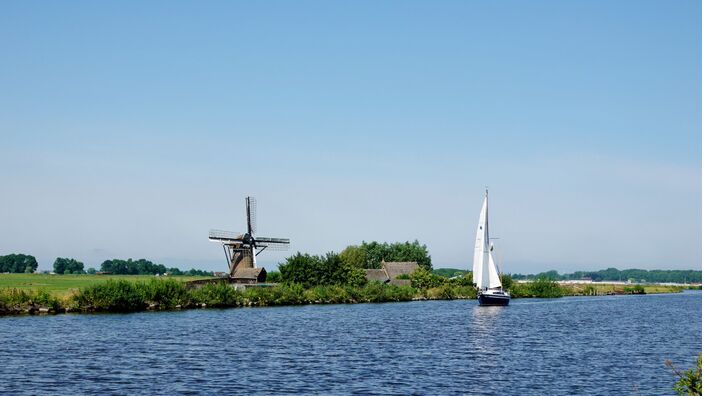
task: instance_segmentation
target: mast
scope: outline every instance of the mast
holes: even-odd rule
[[[487,186],[485,190],[486,208],[485,221],[486,239],[486,243],[488,247],[489,245],[489,208],[488,191],[488,187]]]

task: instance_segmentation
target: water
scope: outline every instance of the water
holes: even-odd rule
[[[476,301],[452,301],[183,311],[127,314],[69,315],[0,318],[0,394],[176,394],[215,393],[242,394],[442,394],[653,395],[672,394],[673,377],[663,363],[668,358],[681,368],[691,368],[701,347],[701,292],[688,292],[682,294],[513,300],[510,307],[478,307]]]

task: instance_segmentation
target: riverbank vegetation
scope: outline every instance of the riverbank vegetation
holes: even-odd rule
[[[360,286],[340,285],[314,286],[307,289],[300,284],[279,284],[269,287],[253,286],[243,290],[234,288],[230,284],[223,282],[207,284],[199,288],[189,288],[186,283],[173,279],[150,279],[146,281],[131,281],[119,279],[88,286],[70,294],[61,296],[42,290],[24,290],[12,288],[0,289],[0,314],[79,312],[129,312],[156,309],[182,309],[202,307],[236,307],[352,303],[374,303],[434,299],[477,298],[473,287],[448,285],[421,290],[408,286],[400,286],[388,285],[377,282],[370,282]]]
[[[670,360],[666,360],[665,365],[669,367],[678,380],[676,382],[673,388],[680,396],[698,395],[702,395],[702,355],[700,352],[694,367],[688,370],[680,370],[676,368]]]
[[[702,277],[702,270],[651,270],[633,269],[619,270],[615,268],[608,268],[604,270],[594,271],[577,271],[572,273],[560,274],[554,270],[531,275],[515,274],[510,275],[515,279],[520,280],[526,280],[544,278],[555,280],[569,280],[590,279],[597,282],[616,281],[627,281],[645,283],[701,283]]]
[[[154,275],[97,275],[79,274],[63,275],[41,274],[0,274],[0,290],[8,288],[16,289],[25,291],[42,290],[61,297],[76,292],[80,289],[93,285],[103,283],[110,280],[145,281],[156,278]],[[203,276],[172,276],[167,278],[182,282],[210,278]]]
[[[412,241],[388,243],[386,242],[381,243],[376,241],[370,242],[363,241],[360,245],[353,245],[349,246],[339,253],[340,258],[344,263],[354,267],[365,269],[378,269],[382,267],[382,261],[393,262],[416,262],[420,267],[428,270],[432,270],[432,265],[431,258],[426,245],[421,245],[418,240]]]
[[[341,283],[311,285],[307,287],[300,283],[293,282],[264,286],[259,285],[238,289],[223,281],[206,284],[198,288],[189,287],[184,279],[126,276],[105,280],[63,293],[51,292],[43,288],[25,289],[13,288],[0,288],[0,315],[71,312],[129,312],[149,310],[182,309],[208,307],[235,307],[354,303],[375,303],[426,300],[476,299],[477,293],[472,284],[471,273],[461,278],[450,279],[439,276],[421,268],[409,276],[411,286],[398,286],[376,282],[367,282],[357,285]],[[586,285],[562,286],[548,278],[525,283],[512,282],[510,289],[513,298],[547,297],[554,298],[570,295],[589,295],[628,294],[627,290],[618,288],[624,285],[611,285],[613,289],[601,289]],[[681,288],[669,287],[666,292],[680,292]],[[648,292],[646,286],[636,292]],[[69,277],[65,275],[53,278]]]
[[[340,253],[330,252],[324,255],[294,254],[280,264],[278,270],[269,272],[266,285],[251,285],[245,288],[236,288],[223,279],[214,277],[211,283],[187,285],[184,281],[208,278],[195,276],[189,277],[182,276],[156,277],[152,275],[167,272],[180,274],[185,273],[147,260],[106,260],[100,270],[120,275],[82,275],[83,264],[73,259],[57,258],[54,267],[65,275],[16,274],[0,274],[0,314],[77,311],[82,312],[125,312],[152,309],[180,309],[198,307],[227,307],[406,301],[430,299],[474,299],[477,295],[471,272],[451,269],[433,270],[426,246],[416,241],[400,243],[364,242],[360,245],[349,246]],[[585,296],[623,294],[638,294],[681,291],[682,287],[641,285],[587,284],[560,284],[554,279],[547,276],[525,281],[516,280],[510,274],[503,274],[502,283],[514,298],[558,298],[564,296]],[[381,267],[382,261],[414,261],[423,263],[413,273],[401,275],[396,279],[407,279],[406,285],[389,284],[366,280],[365,270]],[[20,262],[27,266],[27,257],[14,257],[12,263]],[[192,271],[193,274],[210,274],[203,271]]]

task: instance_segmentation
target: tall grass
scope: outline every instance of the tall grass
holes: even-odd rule
[[[5,289],[0,289],[0,313],[7,313],[20,312],[28,310],[32,310],[41,307],[56,310],[60,309],[62,305],[62,301],[54,295],[43,289],[31,290],[24,290],[13,288],[7,288]]]
[[[214,307],[273,306],[311,304],[369,303],[409,301],[417,299],[449,300],[454,299],[473,299],[477,297],[476,289],[461,282],[447,282],[438,286],[423,288],[390,285],[377,282],[368,282],[363,286],[337,285],[317,286],[306,289],[301,284],[279,284],[272,287],[249,287],[244,290],[237,290],[230,284],[223,282],[205,284],[198,288],[189,288],[185,283],[172,279],[150,279],[145,281],[109,280],[102,283],[90,285],[69,296],[59,297],[45,290],[23,290],[11,288],[0,289],[0,315],[35,311],[40,307],[59,311],[65,309],[92,312],[129,312],[150,309],[166,309],[198,307],[203,306]],[[546,297],[550,298],[572,295],[603,294],[586,286],[577,292],[547,279],[540,279],[529,283],[514,283],[510,289],[512,297]],[[632,293],[644,292],[638,286],[626,291]],[[650,292],[646,286],[645,292]]]
[[[541,278],[539,279],[525,283],[513,283],[510,292],[512,297],[517,298],[529,297],[550,298],[555,298],[565,296],[565,290],[555,281],[545,278]]]

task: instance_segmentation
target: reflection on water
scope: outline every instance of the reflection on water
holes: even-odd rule
[[[548,394],[553,395],[592,394],[599,395],[632,394],[635,385],[641,395],[671,394],[673,378],[662,362],[671,358],[678,367],[691,367],[701,344],[701,293],[687,293],[678,295],[569,298],[554,300],[513,300],[509,307],[479,307],[476,300],[215,310],[104,315],[70,315],[0,318],[0,394],[172,394],[176,393],[305,394]]]

